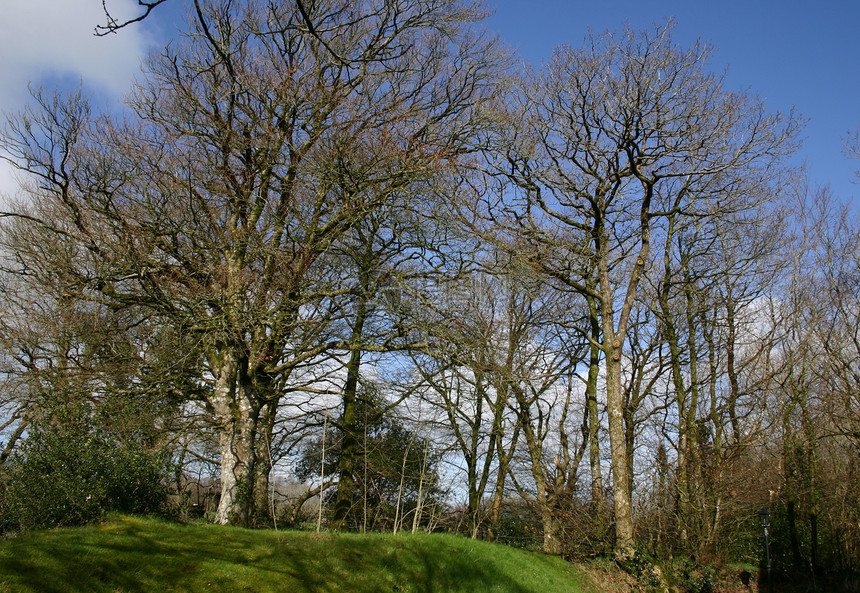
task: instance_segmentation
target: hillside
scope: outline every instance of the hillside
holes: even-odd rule
[[[0,593],[158,592],[195,593],[199,592],[288,593],[357,592],[478,592],[543,593],[587,591],[580,586],[583,578],[576,568],[557,558],[446,534],[405,534],[393,535],[323,534],[289,531],[256,531],[208,525],[183,525],[148,519],[116,517],[99,526],[34,532],[0,542]]]

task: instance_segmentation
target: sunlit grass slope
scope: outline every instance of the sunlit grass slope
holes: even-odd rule
[[[116,517],[100,526],[34,532],[0,542],[0,593],[171,592],[315,593],[330,592],[476,592],[547,593],[580,591],[580,575],[574,567],[561,560],[535,553],[444,534],[354,535],[313,534],[290,531],[256,531],[207,525],[182,525],[147,519]]]

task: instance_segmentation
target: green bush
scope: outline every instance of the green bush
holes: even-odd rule
[[[542,527],[539,516],[535,514],[532,508],[518,500],[506,500],[502,508],[498,523],[493,527],[497,541],[504,543],[511,546],[527,550],[537,550],[541,548],[543,540],[542,533]]]
[[[163,458],[148,452],[135,442],[123,442],[103,429],[93,425],[86,416],[80,415],[62,422],[53,422],[31,427],[26,442],[12,463],[6,481],[1,521],[3,530],[20,530],[77,525],[96,520],[109,511],[137,514],[160,513],[166,506],[167,490],[164,484],[167,468]]]
[[[683,560],[674,566],[674,577],[672,580],[678,590],[684,593],[712,593],[716,588],[716,578],[713,567],[707,566],[698,566],[693,560]]]
[[[660,565],[656,559],[642,549],[637,549],[635,553],[632,557],[617,560],[617,564],[622,570],[636,579],[644,591],[652,592],[665,591],[667,588],[666,578]]]

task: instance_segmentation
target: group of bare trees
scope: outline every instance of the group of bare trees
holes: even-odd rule
[[[3,458],[10,460],[33,422],[51,422],[51,408],[72,396],[94,408],[119,400],[141,404],[147,446],[171,451],[175,460],[217,461],[220,493],[215,522],[246,524],[278,517],[269,478],[305,450],[305,477],[320,481],[310,492],[331,499],[333,525],[348,529],[369,496],[368,428],[388,416],[409,427],[404,472],[414,443],[424,449],[417,504],[423,499],[428,453],[451,478],[450,497],[462,500],[468,533],[495,535],[509,501],[524,500],[539,519],[544,551],[563,554],[580,539],[612,541],[618,558],[633,557],[638,540],[657,553],[731,554],[731,533],[762,505],[784,501],[797,563],[809,545],[814,564],[823,530],[847,567],[858,551],[856,479],[840,482],[827,476],[856,476],[859,441],[858,227],[826,197],[804,198],[798,173],[787,166],[802,123],[795,115],[769,112],[757,97],[728,90],[710,68],[707,44],[681,48],[672,41],[670,25],[589,36],[581,48],[561,47],[541,69],[514,70],[509,52],[479,29],[482,6],[442,0],[333,0],[311,3],[197,2],[186,36],[150,58],[121,118],[94,112],[83,96],[37,91],[31,108],[5,124],[1,154],[24,173],[24,199],[3,214]]]
[[[35,277],[34,282],[55,282],[76,307],[98,304],[127,313],[130,325],[152,317],[193,341],[204,403],[218,429],[222,489],[217,522],[248,522],[260,450],[294,370],[340,340],[326,335],[331,298],[344,288],[336,281],[339,269],[327,255],[353,229],[396,195],[414,192],[466,150],[481,116],[475,109],[495,81],[492,45],[461,30],[477,14],[471,7],[441,3],[412,2],[397,6],[342,3],[320,6],[315,25],[326,34],[326,47],[315,37],[302,34],[304,23],[294,9],[261,3],[209,5],[192,24],[188,37],[148,60],[144,80],[129,97],[131,119],[122,122],[93,116],[84,98],[38,95],[38,106],[9,127],[6,146],[12,158],[34,175],[38,199],[23,208],[16,220],[39,220],[39,224],[18,224],[9,236],[8,250],[17,260],[44,259],[51,278]],[[51,245],[46,259],[32,252]],[[333,62],[329,49],[333,47],[344,60]]]

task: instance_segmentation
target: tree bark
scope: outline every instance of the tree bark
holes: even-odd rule
[[[599,525],[603,525],[604,515],[604,489],[600,456],[599,419],[599,414],[597,398],[597,390],[600,368],[600,347],[600,329],[597,308],[593,298],[589,294],[586,298],[589,306],[589,323],[592,342],[589,349],[589,368],[586,386],[586,398],[588,425],[589,459],[591,478],[591,495],[592,505],[596,513]]]
[[[270,481],[274,463],[273,452],[273,439],[277,410],[277,406],[273,403],[268,403],[263,405],[259,415],[258,428],[258,434],[255,445],[257,450],[256,459],[254,494],[255,503],[253,515],[251,519],[254,524],[268,521],[277,522],[275,502],[270,491]]]
[[[240,363],[231,352],[223,353],[216,385],[211,401],[219,429],[219,449],[221,456],[221,495],[215,518],[215,523],[248,526],[254,502],[256,455],[256,442],[260,405],[248,381],[241,379]]]
[[[336,497],[334,505],[334,527],[339,530],[348,529],[348,518],[354,502],[356,485],[355,473],[359,451],[357,412],[357,392],[360,375],[361,359],[361,338],[366,310],[365,302],[361,299],[351,342],[350,358],[347,365],[347,376],[342,397],[342,417],[340,422],[341,434],[341,452],[338,471],[339,477]]]
[[[612,459],[613,493],[616,533],[616,555],[620,560],[634,556],[634,536],[632,510],[632,494],[629,488],[630,480],[624,417],[621,384],[620,344],[618,349],[609,347],[606,363],[607,403],[609,419],[609,430]]]
[[[546,504],[542,513],[543,537],[543,546],[542,551],[546,554],[558,556],[563,553],[562,528],[562,521],[553,511],[550,504]]]

